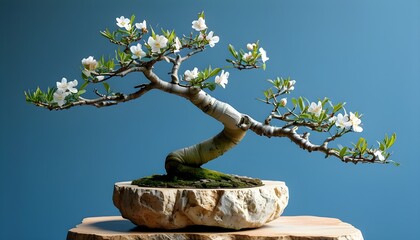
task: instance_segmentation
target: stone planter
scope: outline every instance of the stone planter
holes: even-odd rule
[[[287,187],[284,182],[276,181],[264,181],[264,186],[251,188],[231,189],[200,189],[178,188],[150,188],[131,185],[131,182],[122,182],[116,183],[114,187],[113,200],[114,204],[120,211],[122,216],[139,226],[144,226],[149,228],[172,229],[178,229],[190,226],[209,226],[226,228],[231,229],[257,228],[279,217],[282,213],[287,205],[289,196]]]

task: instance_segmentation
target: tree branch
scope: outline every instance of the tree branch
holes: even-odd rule
[[[177,55],[175,60],[172,62],[174,63],[172,68],[171,75],[171,82],[174,84],[178,84],[179,82],[178,74],[179,68],[182,62],[182,59],[180,55]]]
[[[257,135],[269,137],[286,137],[303,149],[309,151],[307,152],[318,151],[323,153],[327,156],[333,156],[339,158],[342,162],[361,163],[375,163],[373,162],[384,163],[374,158],[368,158],[361,156],[341,156],[337,150],[333,149],[327,147],[329,142],[335,139],[336,137],[327,138],[322,145],[318,145],[314,144],[309,141],[309,134],[299,134],[293,129],[281,127],[277,127],[263,124],[255,120],[248,116],[246,116],[248,122],[250,126],[249,129],[256,133]]]
[[[50,110],[62,110],[71,108],[76,106],[80,106],[87,105],[94,106],[100,108],[118,104],[119,103],[130,101],[138,98],[142,96],[149,91],[155,88],[154,84],[142,84],[139,90],[130,94],[126,94],[116,93],[113,95],[105,95],[98,93],[96,94],[101,97],[94,99],[88,99],[81,97],[78,98],[78,101],[71,102],[67,104],[62,107],[58,106],[53,106],[49,104],[41,102],[34,102],[35,105],[46,108]]]

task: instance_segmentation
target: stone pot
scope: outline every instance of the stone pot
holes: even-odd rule
[[[287,187],[284,182],[278,181],[263,181],[264,186],[248,188],[226,189],[169,188],[158,188],[140,187],[135,185],[131,185],[131,182],[119,182],[114,185],[113,201],[115,206],[120,210],[122,217],[128,219],[136,225],[150,228],[169,229],[178,229],[193,226],[206,226],[219,227],[231,229],[258,228],[271,221],[280,217],[288,203],[289,196]]]

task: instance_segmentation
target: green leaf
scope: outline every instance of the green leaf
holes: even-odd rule
[[[203,17],[201,18],[205,19],[205,15],[203,10],[202,12],[198,14],[198,18]]]
[[[175,32],[173,29],[169,35],[168,40],[169,43],[172,43],[176,36]]]
[[[273,94],[274,95],[272,90],[271,88],[263,92],[265,97],[267,101],[273,98]]]
[[[347,152],[348,147],[347,149],[347,147],[344,147],[340,150],[339,155],[340,157],[344,157]]]
[[[85,89],[89,83],[88,81],[85,81],[81,86],[79,89],[79,91]]]
[[[107,70],[112,70],[115,66],[114,59],[109,59],[106,64],[106,67],[109,69]]]
[[[156,39],[156,35],[153,28],[151,27],[150,26],[151,30],[151,35],[153,39]]]
[[[234,49],[233,45],[229,44],[228,47],[229,50],[232,55],[235,59],[238,59],[238,52]]]
[[[313,119],[313,115],[306,113],[302,113],[301,115],[300,113],[300,118]]]
[[[396,133],[393,133],[387,144],[387,148],[389,148],[395,143],[396,139]]]
[[[337,112],[342,109],[345,104],[346,103],[341,103],[341,102],[333,106],[333,113]]]
[[[366,152],[367,147],[367,143],[365,139],[361,137],[356,144],[356,148],[358,149],[361,154],[364,154],[365,150]]]
[[[85,93],[87,91],[84,89],[80,90],[77,92],[78,97],[79,96]]]
[[[201,87],[202,89],[207,88],[211,91],[214,91],[216,88],[216,83],[212,82],[207,82],[203,84],[202,85]]]
[[[393,164],[393,165],[398,167],[399,165],[400,167],[400,163],[390,160],[387,161]]]
[[[220,68],[216,68],[212,70],[208,77],[209,77],[209,78],[214,76],[218,74],[222,69]]]
[[[291,100],[293,104],[293,105],[295,108],[298,104],[298,100],[296,98],[292,98]]]
[[[28,92],[24,91],[25,98],[27,102],[30,102],[31,98],[31,95],[29,89]]]
[[[305,105],[304,101],[302,97],[299,97],[298,100],[299,107],[301,111],[304,111],[305,109]]]
[[[132,26],[135,20],[135,15],[133,14],[130,19],[130,23]]]
[[[110,93],[110,87],[108,83],[104,82],[103,81],[103,85],[107,93]]]

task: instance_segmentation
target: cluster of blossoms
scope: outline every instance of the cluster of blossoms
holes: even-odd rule
[[[346,129],[346,130],[351,128],[355,132],[362,132],[364,129],[360,126],[361,122],[360,118],[357,117],[354,113],[350,112],[350,115],[340,113],[336,116],[330,117],[329,121],[333,123],[334,122],[337,127],[340,128]],[[308,112],[313,114],[317,117],[318,117],[322,114],[323,110],[321,101],[318,101],[318,103],[312,102],[311,103],[308,109]]]
[[[151,49],[152,54],[153,53],[161,53],[161,49],[163,49],[167,47],[168,39],[164,36],[159,35],[155,35],[154,37],[150,36],[148,39],[147,44]],[[132,58],[135,59],[139,59],[139,60],[147,55],[145,51],[143,51],[142,46],[139,42],[137,45],[129,47],[132,54]],[[124,16],[120,16],[122,17],[116,18],[117,23],[116,23],[118,27],[123,28],[124,28],[128,31],[132,30],[132,26],[130,22],[130,19],[124,17]],[[147,33],[147,25],[146,20],[143,20],[143,22],[134,24],[136,28],[140,30],[144,33]],[[179,43],[179,39],[178,39],[176,47],[178,49],[180,48]]]
[[[355,132],[362,132],[363,130],[364,129],[360,126],[361,122],[360,118],[359,118],[353,113],[351,111],[349,116],[346,112],[344,115],[340,113],[336,116],[334,116],[328,120],[331,122],[335,122],[335,125],[340,128],[347,129],[353,128],[351,129]]]
[[[61,82],[57,82],[56,85],[57,85],[57,89],[53,95],[53,101],[57,103],[61,108],[66,102],[65,98],[70,94],[72,93],[76,93],[79,91],[75,88],[78,84],[78,82],[79,81],[75,80],[69,82],[68,83],[66,78],[62,78]]]
[[[217,75],[215,78],[215,83],[219,85],[224,88],[225,88],[227,83],[228,83],[229,72],[222,70],[220,75]],[[195,66],[193,70],[186,70],[184,73],[184,80],[188,82],[190,82],[199,77],[199,74],[197,66],[196,68]]]
[[[203,17],[199,17],[198,20],[194,20],[192,23],[192,28],[195,30],[200,32],[200,36],[199,34],[198,39],[200,41],[207,40],[210,47],[214,47],[216,43],[218,43],[220,39],[218,36],[214,36],[214,31],[210,31],[207,35],[204,31],[208,28]],[[215,83],[218,84],[224,88],[225,88],[227,83],[228,83],[229,72],[224,72],[226,71],[222,70],[221,74],[215,77]],[[184,73],[184,80],[189,82],[197,78],[198,76],[198,69],[195,67],[192,71],[188,70],[187,69]]]
[[[128,31],[129,31],[133,28],[132,27],[130,19],[124,17],[124,16],[120,16],[122,17],[116,18],[117,23],[116,23],[118,27],[126,29]],[[147,27],[146,22],[144,19],[142,23],[135,23],[135,27],[138,29],[144,31],[142,32],[147,32]]]
[[[337,116],[333,116],[328,119],[329,123],[334,123],[336,127],[347,130],[351,128],[355,132],[363,132],[363,128],[359,125],[361,125],[361,120],[357,115],[352,112],[351,111],[349,116],[346,112],[344,115],[340,112]],[[314,116],[319,117],[320,117],[323,112],[324,112],[321,100],[316,103],[312,101],[308,108],[306,112],[314,114]],[[287,104],[287,98],[281,98],[279,101],[279,105],[284,108]],[[290,82],[289,80],[288,86],[289,86],[287,90],[290,91],[294,89],[294,85],[296,82],[295,80],[291,80]]]
[[[57,89],[53,95],[53,101],[55,102],[61,107],[67,102],[66,97],[73,93],[74,94],[78,92],[79,91],[75,88],[78,84],[78,81],[76,79],[72,81],[68,82],[66,78],[63,77],[61,81],[62,82],[56,82]],[[82,59],[81,62],[84,68],[83,72],[86,76],[90,77],[92,73],[95,73],[95,71],[98,66],[98,64],[97,60],[95,60],[93,56],[90,56]],[[97,80],[101,80],[105,77],[101,76],[97,76],[96,78]]]
[[[219,38],[218,36],[214,36],[214,32],[212,31],[211,31],[207,34],[206,35],[205,31],[207,28],[207,26],[205,22],[205,19],[201,17],[198,18],[200,19],[192,21],[192,28],[195,30],[200,32],[200,36],[199,34],[198,39],[200,41],[207,40],[210,47],[214,47],[216,43],[218,43],[220,39]]]
[[[214,36],[214,32],[210,31],[207,35],[206,32],[207,26],[204,19],[200,16],[199,19],[192,22],[192,28],[195,30],[201,32],[197,39],[200,41],[206,40],[210,47],[214,47],[216,43],[220,40],[218,36]],[[162,50],[168,47],[169,38],[162,35],[154,35],[149,37],[146,44],[150,49],[152,54],[161,54]],[[138,44],[130,47],[131,54],[133,59],[137,59],[139,60],[148,55],[142,48],[142,46],[139,42]],[[116,23],[118,27],[123,28],[128,31],[132,30],[131,20],[122,16],[116,19],[117,23]],[[183,46],[181,40],[177,37],[174,38],[172,48],[174,53],[179,52]],[[136,28],[140,30],[144,33],[147,33],[147,25],[144,19],[143,22],[134,24]]]
[[[246,46],[249,51],[248,53],[243,54],[242,60],[246,62],[248,62],[252,60],[254,56],[252,52],[250,51],[256,51],[257,45],[256,43],[248,43]],[[265,50],[261,47],[258,50],[261,55],[261,61],[264,63],[269,60],[269,57],[267,57],[267,54]]]

